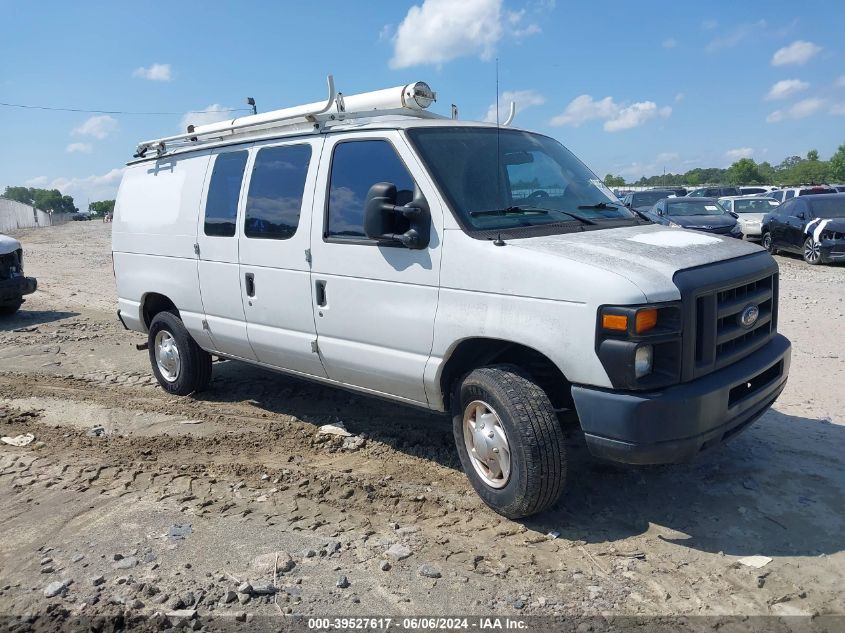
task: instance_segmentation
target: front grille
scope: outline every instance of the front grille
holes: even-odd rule
[[[718,234],[730,234],[732,227],[730,226],[709,227],[703,226],[694,226],[690,225],[692,226],[685,227],[694,230],[698,230],[711,233]]]
[[[778,284],[777,266],[769,257],[762,255],[726,262],[677,273],[674,280],[681,290],[684,309],[683,357],[682,380],[691,380],[734,363],[750,354],[770,340],[776,332]],[[756,321],[750,326],[742,325],[740,318],[745,309],[752,305],[756,305],[759,311]]]
[[[0,280],[10,279],[12,275],[20,272],[18,251],[15,251],[11,253],[0,255]]]

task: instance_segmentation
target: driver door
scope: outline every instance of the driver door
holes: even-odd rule
[[[319,353],[328,377],[339,382],[374,392],[393,395],[415,403],[427,405],[424,383],[424,370],[430,355],[438,296],[443,228],[443,211],[434,187],[401,134],[395,131],[353,133],[327,137],[317,179],[311,244],[312,256],[313,307]],[[392,182],[399,192],[398,204],[407,203],[416,184],[429,203],[431,220],[430,243],[426,249],[411,250],[400,245],[379,243],[366,237],[363,228],[364,206],[370,187],[380,182]]]

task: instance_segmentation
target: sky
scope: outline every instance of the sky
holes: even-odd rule
[[[629,181],[663,172],[683,172],[695,167],[725,167],[742,156],[778,164],[783,158],[816,149],[825,160],[845,141],[845,4],[840,0],[736,2],[509,0],[391,0],[253,3],[181,0],[177,2],[0,2],[5,26],[0,48],[0,103],[121,113],[69,112],[0,106],[0,189],[12,185],[59,188],[84,209],[89,201],[114,198],[123,168],[138,142],[183,131],[185,123],[199,124],[243,114],[246,96],[254,97],[260,112],[320,100],[325,96],[325,75],[333,73],[338,90],[352,94],[423,80],[430,84],[439,98],[431,110],[448,115],[454,102],[462,119],[493,119],[495,112],[497,58],[502,119],[511,100],[518,102],[515,124],[556,137],[599,175],[620,174]]]

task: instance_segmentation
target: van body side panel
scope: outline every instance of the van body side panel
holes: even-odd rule
[[[440,379],[445,361],[461,341],[473,338],[489,338],[517,343],[536,350],[549,358],[571,382],[611,387],[610,381],[595,352],[595,331],[598,306],[606,303],[635,304],[645,302],[645,296],[636,286],[617,274],[580,263],[512,246],[497,247],[491,241],[474,239],[459,230],[447,230],[444,237],[440,297],[435,324],[432,357],[426,370],[426,386],[433,406],[442,406]]]
[[[215,162],[219,156],[228,152],[248,152],[248,146],[236,146],[212,151],[208,173],[202,193],[200,210],[195,226],[196,241],[199,246],[198,275],[204,313],[215,351],[249,360],[255,360],[256,356],[248,340],[245,317],[241,297],[242,292],[239,262],[239,230],[245,193],[243,184],[247,178],[248,166],[246,162],[240,182],[240,191],[237,195],[237,210],[234,216],[234,235],[206,235],[205,224],[209,190],[212,180]]]
[[[119,308],[128,327],[142,332],[147,330],[141,314],[143,302],[149,293],[163,294],[175,304],[187,329],[203,348],[213,346],[202,326],[202,303],[196,281],[197,261],[194,251],[197,215],[209,159],[207,153],[182,157],[170,157],[127,167],[117,197],[112,233],[112,243]]]
[[[306,250],[310,248],[311,212],[314,200],[314,190],[323,138],[257,144],[252,150],[251,174],[247,189],[247,208],[252,205],[263,214],[260,223],[249,217],[240,222],[240,269],[243,292],[241,298],[246,318],[249,341],[259,362],[308,375],[327,377],[320,356],[312,346],[317,337],[312,306],[310,266],[306,259]],[[289,218],[293,202],[267,183],[268,176],[264,175],[256,188],[251,187],[256,174],[255,167],[273,173],[273,161],[285,163],[285,149],[290,151],[290,161],[303,155],[306,145],[310,150],[310,159],[307,166],[297,227],[293,235],[282,239],[261,236],[260,230],[269,223],[264,219]],[[250,274],[252,295],[248,294],[244,280]],[[291,172],[296,171],[289,160],[281,169]],[[246,222],[252,229],[249,236]]]
[[[320,352],[329,378],[350,385],[400,397],[428,406],[424,383],[424,369],[430,354],[439,283],[443,210],[434,187],[402,136],[393,130],[384,132],[331,134],[327,139],[320,168],[312,233],[312,281],[323,285],[325,305],[313,305]],[[325,197],[328,193],[332,154],[338,142],[353,142],[357,139],[388,140],[429,202],[431,217],[431,240],[428,248],[420,250],[324,239]]]

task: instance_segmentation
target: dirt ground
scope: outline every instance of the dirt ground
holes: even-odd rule
[[[794,344],[789,384],[774,408],[734,441],[687,465],[642,468],[617,466],[592,459],[572,433],[567,492],[556,509],[522,522],[503,519],[482,505],[459,468],[447,418],[314,385],[234,362],[216,362],[211,389],[195,397],[168,397],[152,380],[147,353],[134,349],[145,337],[124,330],[115,317],[115,290],[110,257],[110,224],[79,222],[21,233],[27,273],[38,277],[39,287],[15,317],[0,321],[0,435],[34,434],[36,440],[24,448],[0,444],[0,613],[12,614],[14,626],[98,614],[151,614],[179,609],[192,626],[288,614],[340,616],[377,615],[818,615],[845,614],[845,267],[810,267],[794,256],[781,256],[781,330]],[[318,437],[318,426],[341,421],[359,440]],[[759,570],[737,562],[750,554],[772,558]]]

